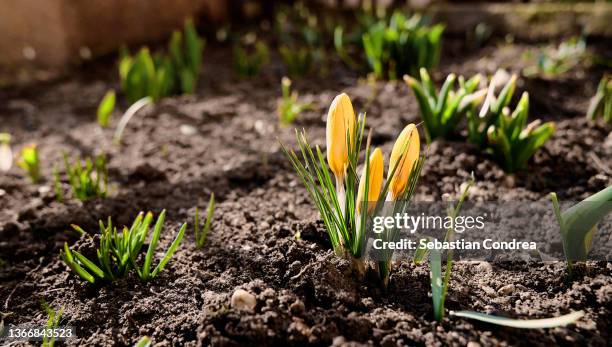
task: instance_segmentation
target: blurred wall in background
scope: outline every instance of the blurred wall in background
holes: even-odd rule
[[[33,79],[40,80],[73,62],[114,51],[121,45],[150,42],[163,39],[173,30],[180,27],[186,18],[203,16],[213,22],[222,20],[227,14],[227,0],[103,0],[96,1],[70,0],[0,0],[0,85]]]

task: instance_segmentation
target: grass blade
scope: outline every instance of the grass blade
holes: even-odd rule
[[[568,325],[574,322],[583,316],[584,316],[584,311],[579,311],[573,312],[562,316],[551,318],[527,320],[515,319],[490,315],[482,313],[470,311],[461,311],[455,312],[451,311],[449,315],[472,319],[492,324],[515,328],[528,329],[534,329],[551,328]]]
[[[152,274],[151,273],[151,278],[156,277],[159,272],[162,271],[165,266],[169,261],[180,244],[184,235],[186,228],[187,224],[184,223],[175,239],[161,261],[154,270]]]

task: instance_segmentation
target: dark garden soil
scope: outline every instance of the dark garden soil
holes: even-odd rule
[[[436,324],[432,316],[428,266],[400,263],[392,275],[386,294],[373,282],[360,284],[351,273],[348,261],[335,257],[323,226],[307,194],[280,151],[278,141],[294,145],[293,126],[279,127],[275,110],[282,68],[278,64],[267,67],[260,79],[237,80],[226,60],[232,53],[224,48],[208,47],[203,75],[197,95],[168,98],[135,117],[126,130],[122,147],[111,144],[117,113],[110,128],[101,131],[94,116],[97,103],[108,87],[116,87],[115,69],[110,62],[96,62],[71,77],[19,90],[0,90],[0,131],[12,132],[14,150],[30,142],[38,142],[46,182],[33,186],[16,167],[0,178],[0,305],[3,325],[42,324],[47,320],[40,303],[43,299],[55,308],[64,307],[63,324],[77,327],[78,339],[68,341],[68,345],[132,345],[143,335],[151,336],[156,345],[362,345],[582,345],[603,346],[612,341],[612,263],[593,262],[574,279],[567,278],[564,263],[457,263],[453,270],[447,306],[449,310],[467,309],[521,318],[553,317],[580,309],[587,314],[575,324],[563,328],[532,330],[502,328],[453,317]],[[612,127],[587,122],[583,115],[600,75],[583,72],[568,77],[561,83],[544,85],[522,79],[519,88],[531,92],[531,119],[557,120],[557,134],[533,157],[528,171],[509,177],[493,159],[460,141],[433,142],[415,198],[421,201],[440,200],[443,194],[455,194],[473,171],[477,181],[468,199],[513,201],[546,199],[553,190],[563,199],[581,199],[612,184]],[[204,250],[196,250],[191,231],[167,267],[154,281],[143,283],[133,276],[110,284],[88,285],[71,273],[57,255],[65,240],[88,253],[93,241],[68,230],[73,223],[95,233],[98,220],[112,215],[117,224],[129,224],[139,211],[169,211],[160,249],[166,249],[183,221],[191,222],[196,205],[203,209],[212,191],[218,200],[214,221]],[[294,126],[306,128],[313,143],[325,143],[324,120],[331,99],[342,90],[349,93],[357,110],[367,111],[369,125],[373,130],[373,143],[389,153],[395,137],[407,122],[420,122],[416,102],[404,83],[380,82],[373,87],[338,66],[327,76],[294,81],[303,101],[313,102],[313,109],[304,113]],[[54,164],[60,164],[62,150],[74,156],[108,152],[112,196],[81,203],[71,199],[64,203],[55,202],[51,178]],[[450,49],[435,77],[438,81],[447,73],[492,73],[499,65],[518,72],[522,46],[492,46],[468,55],[461,49]],[[231,309],[230,296],[239,287],[253,293],[258,301],[254,312]]]

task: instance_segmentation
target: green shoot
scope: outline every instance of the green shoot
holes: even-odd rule
[[[142,266],[138,266],[139,255],[149,233],[149,227],[153,219],[153,214],[150,212],[145,215],[141,212],[134,221],[130,228],[124,227],[121,233],[113,226],[110,217],[106,225],[100,220],[100,237],[99,246],[96,252],[97,256],[97,263],[90,260],[76,250],[71,250],[65,242],[64,249],[60,254],[63,260],[79,277],[93,284],[100,280],[113,281],[126,276],[130,270],[134,270],[139,278],[144,281],[155,278],[165,267],[180,244],[186,229],[186,222],[182,225],[176,237],[156,267],[151,270],[153,259],[165,219],[166,213],[164,209],[159,216],[154,227],[152,236]],[[84,233],[80,227],[73,225],[74,229]]]
[[[488,128],[498,122],[504,108],[509,106],[513,96],[516,86],[516,75],[509,76],[505,70],[498,70],[492,78],[487,90],[487,94],[480,111],[478,114],[473,110],[469,110],[467,114],[468,130],[468,141],[476,145],[481,148],[486,148],[488,141]],[[501,88],[498,96],[494,94],[498,88]],[[504,81],[508,81],[503,86]]]
[[[59,203],[63,202],[64,198],[63,193],[60,176],[59,171],[55,165],[53,170],[54,182],[54,188],[56,196],[56,201],[61,202]]]
[[[37,146],[36,144],[30,144],[22,148],[17,164],[21,168],[26,172],[33,183],[39,182],[41,178],[40,164]]]
[[[13,162],[13,153],[11,147],[10,148],[11,135],[7,133],[0,133],[0,171],[6,172],[10,170],[12,166]]]
[[[430,279],[432,290],[432,299],[434,315],[435,320],[439,322],[443,319],[445,310],[445,301],[448,290],[453,261],[453,250],[448,250],[446,257],[446,263],[444,275],[442,275],[441,266],[441,254],[440,250],[435,248],[430,250],[430,267],[431,275]],[[470,188],[474,183],[473,176],[462,192],[456,205],[450,205],[448,211],[449,216],[453,220],[457,217],[464,201],[468,194]],[[445,241],[452,241],[455,232],[453,226],[446,231]]]
[[[64,309],[62,308],[56,311],[51,308],[45,301],[42,301],[42,306],[48,317],[46,325],[46,329],[53,330],[58,328],[61,320]],[[43,340],[42,347],[53,347],[55,342],[55,337],[51,334],[43,334]]]
[[[408,17],[400,11],[395,11],[388,20],[379,20],[368,26],[362,36],[363,51],[370,69],[377,78],[384,78],[395,79],[406,74],[417,75],[419,68],[431,68],[436,66],[439,59],[441,44],[441,37],[445,27],[439,24],[429,27],[420,15],[415,15]],[[341,37],[335,37],[336,51],[343,52]],[[335,34],[341,36],[340,31]]]
[[[93,159],[87,158],[83,161],[77,157],[72,164],[69,161],[67,154],[64,153],[64,160],[65,170],[69,183],[71,187],[73,196],[77,199],[83,201],[97,197],[104,198],[107,196],[108,182],[108,171],[106,167],[106,158],[102,155]],[[56,190],[58,190],[59,182],[59,175],[55,174]]]
[[[206,219],[202,228],[200,228],[200,224],[199,209],[196,207],[194,219],[194,225],[196,248],[198,249],[202,249],[206,241],[209,230],[211,225],[215,207],[215,201],[214,194],[211,194],[207,209]]]
[[[556,76],[561,75],[571,70],[580,64],[586,56],[586,43],[584,37],[573,37],[570,39],[560,43],[558,47],[547,47],[542,49],[537,58],[536,64],[528,67],[522,71],[525,76],[541,75],[548,76]]]
[[[469,111],[473,111],[476,106],[481,103],[485,96],[486,89],[475,91],[480,81],[481,75],[476,75],[465,82],[463,76],[459,76],[459,89],[453,90],[457,77],[453,74],[449,74],[440,90],[436,90],[430,77],[425,68],[420,68],[420,82],[415,78],[405,75],[404,80],[413,91],[420,107],[420,112],[424,125],[428,143],[436,138],[448,138],[453,135],[458,124],[466,115]]]
[[[183,32],[175,31],[170,40],[168,47],[168,51],[152,55],[146,47],[142,48],[137,55],[132,56],[125,50],[121,51],[119,65],[119,73],[122,89],[126,95],[128,102],[133,103],[146,97],[150,97],[155,101],[168,95],[183,93],[193,93],[195,89],[199,72],[201,67],[202,54],[205,43],[198,35],[192,21],[188,20],[185,24]]]
[[[148,336],[144,336],[133,346],[136,347],[147,347],[151,346],[151,340]]]
[[[98,124],[102,127],[107,127],[109,123],[109,119],[115,108],[116,96],[114,90],[109,90],[104,96],[99,105],[97,109],[97,118]]]
[[[239,45],[235,45],[233,50],[234,56],[234,68],[239,77],[250,77],[258,75],[262,67],[269,62],[269,52],[268,48],[264,42],[260,41],[255,43],[253,48],[249,47],[243,47]]]
[[[553,205],[553,209],[561,230],[564,251],[569,271],[571,274],[574,261],[585,261],[591,248],[592,241],[597,229],[597,223],[612,211],[612,186],[610,186],[589,197],[577,204],[571,207],[562,213],[555,193],[550,194]]]
[[[612,78],[608,75],[604,75],[600,81],[595,96],[591,99],[587,113],[587,118],[592,121],[598,118],[603,118],[604,123],[612,123]]]
[[[555,126],[553,122],[548,122],[542,125],[540,119],[527,124],[529,106],[529,98],[527,93],[524,92],[514,112],[510,115],[510,110],[506,107],[502,109],[502,113],[499,118],[497,123],[488,128],[488,140],[490,144],[490,150],[503,164],[506,171],[512,173],[526,167],[529,160],[535,153],[555,133]]]
[[[298,102],[298,95],[297,91],[291,91],[291,87],[292,81],[287,77],[283,77],[281,81],[282,98],[279,103],[277,110],[280,120],[281,124],[286,125],[292,123],[297,117],[302,112],[311,108],[311,104],[303,104]]]

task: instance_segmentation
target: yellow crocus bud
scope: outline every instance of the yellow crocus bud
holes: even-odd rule
[[[360,180],[357,198],[357,212],[360,213],[364,199],[367,199],[368,203],[368,213],[372,212],[376,205],[382,186],[384,170],[384,161],[382,151],[377,147],[370,156],[369,163],[369,178],[366,177],[366,167],[364,166]],[[366,186],[366,179],[368,179],[368,188],[367,197],[364,198]]]
[[[389,168],[389,175],[395,167],[395,171],[391,179],[389,188],[391,197],[394,201],[403,194],[408,184],[409,177],[414,165],[418,161],[420,152],[420,140],[417,128],[414,124],[408,124],[403,130],[397,139],[393,147],[390,159]]]
[[[347,94],[343,93],[334,98],[328,112],[326,128],[327,152],[327,157],[329,165],[336,178],[340,180],[344,178],[345,173],[348,162],[349,147],[352,143],[355,124],[355,115],[351,101]]]

